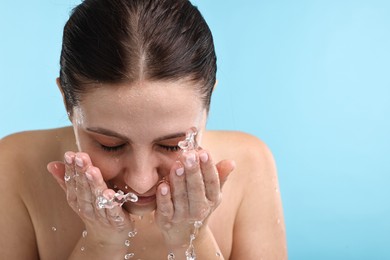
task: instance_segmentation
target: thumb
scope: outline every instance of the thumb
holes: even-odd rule
[[[56,180],[63,190],[66,191],[66,187],[64,179],[65,171],[65,166],[63,162],[55,161],[54,161],[47,164],[47,169],[52,175]]]
[[[216,166],[220,181],[220,183],[221,189],[232,171],[236,168],[236,164],[234,160],[223,160],[216,164]]]

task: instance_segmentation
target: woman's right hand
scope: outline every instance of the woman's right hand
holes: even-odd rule
[[[112,199],[116,191],[108,188],[98,167],[93,166],[90,158],[88,154],[80,152],[66,152],[64,156],[64,162],[51,162],[46,166],[66,193],[68,203],[73,210],[77,213],[85,224],[87,232],[86,242],[89,241],[91,245],[95,244],[100,246],[105,245],[113,246],[117,245],[123,248],[124,242],[128,237],[128,233],[134,230],[134,223],[127,212],[121,207],[114,207],[111,209],[106,208],[100,209],[96,206],[96,200],[98,196],[103,196],[108,199]]]

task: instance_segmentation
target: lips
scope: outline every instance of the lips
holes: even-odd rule
[[[138,196],[138,201],[134,203],[137,204],[145,204],[155,201],[156,197],[156,195],[151,195],[153,196]]]

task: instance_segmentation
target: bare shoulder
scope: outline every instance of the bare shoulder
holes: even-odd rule
[[[7,210],[7,214],[0,218],[0,229],[9,236],[0,236],[0,255],[7,259],[38,259],[37,238],[36,230],[33,223],[37,224],[37,213],[42,208],[40,202],[40,196],[45,189],[49,190],[53,189],[55,182],[46,170],[47,163],[52,160],[58,160],[60,152],[63,148],[63,144],[66,143],[66,138],[68,130],[62,129],[54,129],[52,130],[46,130],[22,132],[13,134],[0,139],[0,189],[3,193],[0,197],[0,207]]]
[[[276,168],[272,153],[265,143],[255,136],[241,132],[217,131],[209,131],[205,136],[205,144],[210,145],[212,151],[214,151],[220,159],[233,159],[236,163],[236,169],[229,177],[224,187],[225,191],[224,198],[227,198],[229,207],[235,199],[240,198],[234,203],[238,206],[235,210],[233,242],[230,259],[287,259],[287,254],[283,213],[280,195]]]
[[[236,170],[228,177],[233,180],[236,189],[242,187],[243,193],[248,192],[248,188],[253,186],[256,182],[274,182],[277,178],[276,168],[273,156],[269,148],[262,140],[255,136],[247,133],[236,131],[208,131],[205,137],[205,142],[211,149],[213,156],[216,156],[216,161],[227,159],[234,160],[236,164]]]
[[[46,169],[46,164],[50,161],[59,159],[64,146],[69,138],[69,128],[57,128],[59,129],[27,131],[9,135],[0,139],[0,178],[8,182],[19,182],[19,187],[25,183],[26,178],[32,177],[32,173]],[[14,186],[6,186],[5,188],[16,187]]]
[[[255,136],[244,132],[234,131],[208,131],[205,137],[207,145],[210,145],[211,149],[216,151],[216,152],[221,159],[232,159],[236,161],[237,166],[244,165],[247,167],[274,167],[274,161],[273,156],[267,145],[262,140]]]

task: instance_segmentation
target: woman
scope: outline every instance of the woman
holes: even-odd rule
[[[1,189],[0,207],[7,210],[0,219],[1,237],[1,256],[5,259],[187,259],[193,258],[202,259],[286,259],[285,232],[276,172],[271,153],[261,141],[245,133],[205,130],[211,95],[216,83],[216,60],[211,32],[198,10],[186,0],[86,0],[75,8],[64,29],[60,73],[57,84],[63,96],[66,109],[73,127],[20,133],[3,138],[0,143]],[[122,198],[120,192],[136,194],[137,202],[123,201],[112,207],[96,204]],[[182,151],[178,145],[180,141],[192,141],[196,148]],[[185,139],[187,130],[192,128],[195,139]]]

